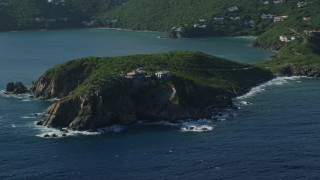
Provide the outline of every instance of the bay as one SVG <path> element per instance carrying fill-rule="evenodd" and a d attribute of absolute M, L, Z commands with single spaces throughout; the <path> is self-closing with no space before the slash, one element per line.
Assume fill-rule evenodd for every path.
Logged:
<path fill-rule="evenodd" d="M 279 78 L 255 88 L 246 96 L 235 99 L 241 108 L 223 121 L 212 122 L 200 121 L 193 122 L 212 126 L 214 130 L 207 132 L 182 132 L 181 127 L 162 125 L 138 125 L 119 132 L 112 132 L 101 135 L 83 135 L 79 133 L 65 138 L 51 139 L 41 138 L 41 134 L 46 133 L 49 129 L 36 127 L 33 123 L 41 118 L 31 114 L 45 111 L 51 102 L 32 99 L 26 96 L 18 97 L 9 97 L 0 94 L 0 179 L 317 179 L 320 175 L 319 160 L 320 142 L 320 93 L 319 79 L 296 77 L 290 78 Z M 10 81 L 22 81 L 28 85 L 53 65 L 84 56 L 112 56 L 164 52 L 174 50 L 196 50 L 242 62 L 251 63 L 269 58 L 274 53 L 250 47 L 251 40 L 242 38 L 216 38 L 175 40 L 169 39 L 157 39 L 158 33 L 134 32 L 100 29 L 83 29 L 79 30 L 45 31 L 14 32 L 0 33 L 0 90 Z"/>

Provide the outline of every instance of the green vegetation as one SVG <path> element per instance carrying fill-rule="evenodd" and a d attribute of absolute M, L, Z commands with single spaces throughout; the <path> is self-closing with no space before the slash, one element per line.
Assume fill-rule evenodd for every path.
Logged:
<path fill-rule="evenodd" d="M 129 72 L 138 68 L 141 68 L 149 74 L 153 76 L 156 71 L 167 70 L 173 74 L 173 78 L 169 81 L 163 81 L 166 83 L 172 84 L 176 86 L 182 94 L 186 91 L 184 88 L 187 83 L 194 84 L 200 87 L 210 89 L 210 91 L 222 94 L 229 93 L 229 96 L 235 92 L 244 92 L 256 84 L 271 78 L 273 77 L 270 72 L 266 70 L 248 65 L 233 62 L 223 59 L 198 52 L 187 52 L 171 52 L 162 54 L 140 55 L 117 57 L 106 57 L 102 58 L 90 57 L 72 61 L 58 65 L 48 70 L 43 76 L 52 77 L 55 79 L 62 79 L 71 77 L 75 80 L 77 76 L 75 73 L 80 72 L 85 75 L 84 80 L 79 81 L 80 85 L 73 93 L 73 95 L 86 94 L 107 83 L 115 83 Z M 155 84 L 161 83 L 163 82 L 154 77 L 151 77 Z M 186 97 L 179 99 L 181 100 L 186 99 Z"/>
<path fill-rule="evenodd" d="M 112 10 L 106 13 L 105 17 L 109 19 L 117 19 L 119 27 L 144 30 L 152 30 L 169 31 L 171 37 L 188 37 L 211 36 L 227 36 L 250 35 L 258 36 L 257 40 L 254 42 L 254 46 L 278 51 L 279 53 L 273 60 L 259 64 L 258 66 L 267 67 L 277 73 L 289 75 L 315 75 L 309 72 L 319 71 L 320 67 L 319 46 L 319 37 L 310 37 L 305 34 L 304 30 L 320 30 L 320 1 L 287 0 L 281 3 L 277 4 L 270 0 L 268 4 L 263 4 L 262 1 L 242 0 L 201 0 L 197 1 L 187 0 L 177 0 L 173 1 L 161 0 L 129 0 L 126 5 Z M 273 18 L 261 18 L 262 14 L 277 16 L 283 15 L 288 17 L 280 22 L 273 22 Z M 286 43 L 279 40 L 282 35 L 292 36 L 296 38 L 294 41 Z M 233 11 L 229 11 L 228 7 L 237 6 L 238 10 Z M 297 2 L 308 2 L 302 7 L 298 7 Z M 205 28 L 194 28 L 194 25 L 200 26 L 205 25 Z M 295 72 L 287 73 L 288 68 Z M 238 19 L 231 20 L 237 16 Z M 177 31 L 177 26 L 181 28 Z M 176 28 L 172 30 L 172 26 Z"/>
<path fill-rule="evenodd" d="M 260 1 L 244 0 L 200 0 L 196 1 L 190 0 L 176 0 L 172 1 L 164 0 L 129 0 L 125 5 L 107 12 L 105 17 L 108 19 L 118 19 L 117 27 L 144 30 L 150 30 L 167 31 L 174 27 L 184 26 L 191 27 L 195 24 L 207 24 L 206 32 L 211 35 L 249 35 L 258 35 L 276 26 L 279 27 L 291 26 L 301 30 L 307 28 L 320 28 L 320 15 L 319 11 L 320 3 L 315 1 L 302 8 L 297 7 L 298 0 L 288 0 L 279 4 L 274 4 L 271 0 L 267 6 Z M 284 22 L 272 23 L 272 19 L 261 19 L 262 13 L 276 15 L 288 15 L 289 17 Z M 230 12 L 228 8 L 233 6 L 237 6 L 238 10 Z M 310 21 L 303 21 L 301 17 L 310 16 Z M 238 17 L 241 19 L 231 21 L 230 17 Z M 220 17 L 224 18 L 222 21 L 214 19 Z M 199 22 L 200 18 L 206 20 L 205 22 Z"/>
<path fill-rule="evenodd" d="M 92 19 L 97 19 L 103 14 L 111 9 L 116 7 L 122 3 L 122 0 L 89 0 L 91 1 L 83 0 L 14 0 L 0 0 L 0 31 L 16 30 L 37 29 L 41 29 L 45 28 L 48 29 L 65 28 L 84 27 L 88 27 L 98 26 L 97 22 L 93 22 Z"/>
<path fill-rule="evenodd" d="M 315 38 L 307 38 L 309 39 L 305 42 L 301 39 L 292 42 L 284 45 L 284 46 L 276 57 L 269 61 L 262 62 L 257 65 L 261 67 L 266 67 L 273 72 L 282 75 L 287 75 L 291 76 L 292 75 L 315 76 L 320 77 L 320 43 L 319 39 Z"/>
<path fill-rule="evenodd" d="M 168 36 L 176 38 L 185 37 L 226 36 L 253 35 L 258 37 L 253 46 L 279 51 L 279 54 L 272 60 L 258 65 L 267 66 L 276 73 L 282 72 L 289 67 L 294 67 L 302 65 L 304 69 L 308 69 L 317 70 L 320 65 L 319 58 L 319 37 L 310 37 L 306 35 L 305 30 L 320 30 L 320 1 L 286 0 L 280 3 L 275 3 L 271 0 L 265 5 L 262 0 L 196 0 L 89 0 L 0 0 L 0 31 L 14 30 L 37 29 L 46 28 L 95 27 L 101 26 L 106 27 L 126 28 L 137 30 L 151 30 L 167 32 Z M 281 35 L 285 35 L 296 38 L 291 42 L 282 42 L 278 39 Z M 273 22 L 273 16 L 287 16 L 283 21 L 277 22 Z M 298 7 L 298 2 L 302 3 L 307 2 L 302 7 Z M 262 14 L 271 15 L 266 17 L 262 18 Z M 237 7 L 230 11 L 231 7 Z"/>

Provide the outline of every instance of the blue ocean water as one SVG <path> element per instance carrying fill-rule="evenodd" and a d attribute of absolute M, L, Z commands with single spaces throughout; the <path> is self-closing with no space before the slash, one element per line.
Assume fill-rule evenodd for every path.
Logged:
<path fill-rule="evenodd" d="M 206 132 L 183 132 L 181 126 L 159 125 L 152 124 L 129 127 L 120 132 L 111 132 L 100 135 L 83 135 L 76 132 L 71 136 L 65 138 L 49 139 L 41 138 L 42 134 L 53 130 L 37 127 L 33 123 L 40 119 L 31 113 L 44 112 L 51 102 L 31 99 L 26 96 L 10 97 L 0 94 L 0 179 L 291 179 L 316 179 L 320 177 L 320 110 L 320 88 L 319 79 L 296 77 L 291 78 L 279 78 L 255 88 L 248 94 L 235 100 L 241 109 L 234 112 L 226 112 L 220 121 L 197 121 L 192 123 L 211 126 L 214 130 Z M 217 38 L 176 40 L 156 39 L 157 33 L 129 32 L 99 29 L 84 29 L 86 30 L 42 31 L 0 33 L 0 90 L 10 81 L 22 81 L 28 85 L 50 67 L 61 62 L 83 56 L 109 56 L 161 52 L 172 50 L 197 50 L 243 62 L 253 62 L 268 58 L 272 53 L 258 49 L 250 48 L 250 40 L 238 38 Z"/>

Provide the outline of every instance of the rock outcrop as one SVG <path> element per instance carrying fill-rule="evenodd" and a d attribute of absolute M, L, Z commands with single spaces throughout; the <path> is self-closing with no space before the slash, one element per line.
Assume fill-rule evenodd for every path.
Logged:
<path fill-rule="evenodd" d="M 29 91 L 37 97 L 45 98 L 46 99 L 57 98 L 61 98 L 66 96 L 72 91 L 78 87 L 87 77 L 87 72 L 85 71 L 83 66 L 78 66 L 80 67 L 77 67 L 71 71 L 66 75 L 55 76 L 55 75 L 48 73 L 47 73 L 42 76 L 35 82 L 33 82 L 33 84 Z"/>
<path fill-rule="evenodd" d="M 17 83 L 11 82 L 9 83 L 8 83 L 6 87 L 6 91 L 7 93 L 18 94 L 22 94 L 28 92 L 28 90 L 26 86 L 21 82 L 15 82 Z"/>
<path fill-rule="evenodd" d="M 66 98 L 56 102 L 49 107 L 45 119 L 41 124 L 50 127 L 65 127 L 76 130 L 95 130 L 98 128 L 116 124 L 120 124 L 127 125 L 135 123 L 139 120 L 152 122 L 161 120 L 178 121 L 186 119 L 194 119 L 198 118 L 211 117 L 215 111 L 215 108 L 221 108 L 231 106 L 232 102 L 230 98 L 226 96 L 210 96 L 210 89 L 206 89 L 200 90 L 195 84 L 186 84 L 183 88 L 188 88 L 188 97 L 197 103 L 202 103 L 204 108 L 194 107 L 186 107 L 184 104 L 177 101 L 177 91 L 175 86 L 164 83 L 156 85 L 149 79 L 132 79 L 120 78 L 96 88 L 87 95 L 79 96 L 71 96 L 71 98 Z M 197 100 L 197 96 L 202 98 Z"/>
<path fill-rule="evenodd" d="M 316 77 L 320 77 L 320 72 L 319 70 L 315 70 L 310 67 L 300 67 L 296 65 L 288 65 L 280 70 L 279 74 L 281 75 L 290 76 L 299 76 Z"/>

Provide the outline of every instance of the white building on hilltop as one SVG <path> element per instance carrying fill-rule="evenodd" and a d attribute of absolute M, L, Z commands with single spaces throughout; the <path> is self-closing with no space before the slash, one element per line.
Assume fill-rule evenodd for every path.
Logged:
<path fill-rule="evenodd" d="M 280 22 L 285 21 L 283 20 L 289 17 L 286 15 L 282 15 L 284 16 L 275 16 L 273 20 L 275 21 L 273 22 Z"/>
<path fill-rule="evenodd" d="M 285 42 L 291 42 L 297 38 L 294 36 L 289 36 L 283 35 L 279 37 L 280 41 Z"/>
<path fill-rule="evenodd" d="M 155 73 L 156 77 L 160 79 L 170 79 L 172 75 L 173 74 L 169 71 L 159 71 Z"/>
<path fill-rule="evenodd" d="M 147 73 L 144 71 L 138 68 L 139 69 L 134 70 L 131 72 L 127 73 L 126 79 L 127 78 L 131 79 L 136 78 L 143 78 L 147 76 Z"/>
<path fill-rule="evenodd" d="M 231 6 L 233 7 L 229 7 L 228 10 L 228 11 L 232 12 L 237 11 L 240 9 L 236 6 Z"/>

